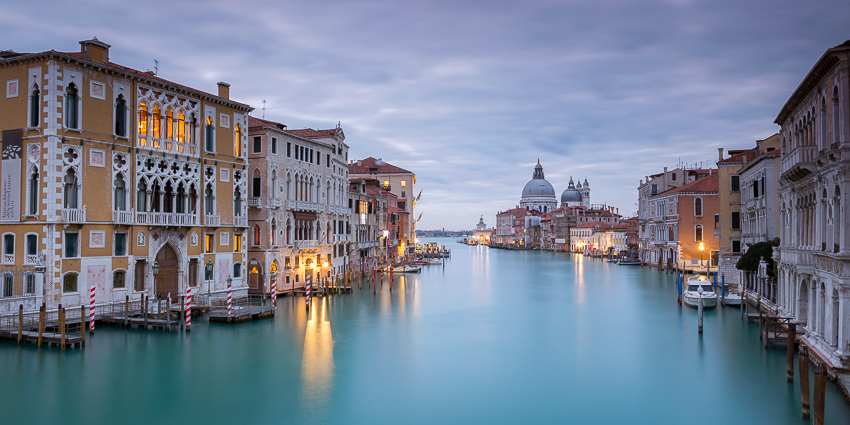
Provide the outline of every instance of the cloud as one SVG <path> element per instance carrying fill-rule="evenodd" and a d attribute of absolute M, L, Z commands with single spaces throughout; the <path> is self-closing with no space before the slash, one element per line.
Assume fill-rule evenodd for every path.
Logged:
<path fill-rule="evenodd" d="M 778 130 L 772 119 L 823 51 L 850 38 L 846 31 L 847 2 L 735 1 L 432 1 L 173 2 L 153 1 L 141 5 L 107 2 L 7 3 L 0 18 L 0 48 L 20 51 L 77 50 L 77 42 L 95 35 L 112 46 L 112 60 L 142 70 L 152 69 L 156 58 L 162 76 L 202 90 L 215 91 L 215 81 L 229 81 L 233 98 L 253 105 L 258 116 L 266 99 L 265 117 L 296 127 L 328 128 L 342 122 L 353 159 L 374 156 L 417 173 L 417 191 L 423 188 L 421 228 L 472 228 L 481 213 L 490 224 L 497 211 L 514 207 L 538 157 L 557 193 L 565 189 L 570 176 L 589 179 L 593 203 L 609 203 L 624 212 L 633 210 L 638 179 L 682 162 L 711 164 L 717 147 L 744 148 Z"/>

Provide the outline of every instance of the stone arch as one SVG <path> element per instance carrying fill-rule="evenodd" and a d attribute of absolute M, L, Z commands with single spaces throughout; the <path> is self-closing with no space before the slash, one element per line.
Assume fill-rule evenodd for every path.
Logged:
<path fill-rule="evenodd" d="M 830 342 L 832 346 L 838 347 L 839 343 L 839 334 L 840 318 L 839 313 L 840 309 L 839 304 L 839 295 L 837 289 L 833 288 L 831 299 L 831 323 Z"/>
<path fill-rule="evenodd" d="M 826 289 L 825 284 L 821 281 L 820 286 L 819 294 L 817 309 L 818 315 L 818 319 L 817 323 L 818 333 L 826 339 L 826 314 Z"/>
<path fill-rule="evenodd" d="M 800 284 L 799 291 L 797 299 L 797 303 L 796 316 L 798 321 L 804 325 L 806 325 L 808 321 L 808 306 L 809 292 L 807 283 L 805 279 L 803 279 Z"/>

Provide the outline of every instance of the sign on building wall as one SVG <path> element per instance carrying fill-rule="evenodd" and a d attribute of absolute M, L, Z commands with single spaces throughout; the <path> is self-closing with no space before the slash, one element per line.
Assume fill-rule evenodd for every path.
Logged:
<path fill-rule="evenodd" d="M 2 175 L 0 175 L 0 221 L 18 221 L 20 218 L 21 186 L 21 163 L 22 141 L 22 132 L 19 128 L 15 130 L 5 130 L 2 134 Z"/>

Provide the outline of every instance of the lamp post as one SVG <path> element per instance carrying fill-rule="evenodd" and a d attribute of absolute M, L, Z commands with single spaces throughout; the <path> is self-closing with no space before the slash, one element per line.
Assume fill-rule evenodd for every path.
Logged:
<path fill-rule="evenodd" d="M 327 271 L 329 265 L 327 261 L 324 261 L 322 264 L 322 268 Z M 327 279 L 325 279 L 325 283 L 327 283 Z"/>
<path fill-rule="evenodd" d="M 159 296 L 157 292 L 157 276 L 159 272 L 159 266 L 157 261 L 155 261 L 152 267 L 152 271 L 154 276 L 154 291 L 157 297 L 159 300 Z"/>
<path fill-rule="evenodd" d="M 700 242 L 699 247 L 698 246 L 700 253 L 700 263 L 701 267 L 703 267 L 702 258 L 702 254 L 704 250 L 704 246 L 703 242 Z"/>
<path fill-rule="evenodd" d="M 211 259 L 210 258 L 205 266 L 205 280 L 207 281 L 208 287 L 208 296 L 211 292 L 211 287 L 212 275 L 214 267 L 214 265 Z"/>

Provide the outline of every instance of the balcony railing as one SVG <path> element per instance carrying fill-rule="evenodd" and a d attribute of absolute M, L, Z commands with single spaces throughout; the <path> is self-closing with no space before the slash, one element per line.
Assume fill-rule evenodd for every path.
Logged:
<path fill-rule="evenodd" d="M 38 262 L 38 255 L 34 255 L 27 254 L 24 258 L 24 265 L 36 265 Z"/>
<path fill-rule="evenodd" d="M 305 211 L 318 212 L 320 206 L 317 202 L 301 201 L 297 201 L 295 209 L 298 210 Z"/>
<path fill-rule="evenodd" d="M 261 202 L 261 198 L 249 198 L 248 201 L 248 207 L 261 208 L 262 208 Z"/>
<path fill-rule="evenodd" d="M 61 216 L 62 222 L 69 223 L 84 223 L 86 220 L 86 210 L 84 205 L 83 208 L 79 209 L 73 208 L 63 208 L 61 211 Z"/>
<path fill-rule="evenodd" d="M 117 224 L 134 224 L 134 217 L 133 219 L 134 214 L 133 209 L 129 211 L 113 211 L 113 222 Z"/>
<path fill-rule="evenodd" d="M 303 240 L 301 241 L 296 241 L 295 246 L 299 248 L 300 249 L 313 249 L 318 248 L 318 241 L 316 240 Z"/>
<path fill-rule="evenodd" d="M 292 210 L 296 209 L 297 205 L 297 201 L 293 200 L 286 200 L 286 209 Z"/>
<path fill-rule="evenodd" d="M 220 226 L 220 215 L 205 215 L 204 220 L 204 225 L 207 226 L 211 226 L 215 227 Z"/>
<path fill-rule="evenodd" d="M 3 254 L 2 257 L 2 264 L 14 264 L 15 262 L 15 255 L 13 254 Z"/>
<path fill-rule="evenodd" d="M 338 206 L 337 209 L 338 214 L 349 215 L 351 215 L 351 209 L 347 207 Z"/>
<path fill-rule="evenodd" d="M 157 212 L 136 212 L 136 224 L 166 226 L 190 226 L 197 225 L 198 222 L 196 214 L 173 213 Z"/>
<path fill-rule="evenodd" d="M 275 198 L 277 197 L 273 198 L 270 198 L 270 207 L 274 208 L 278 208 L 281 207 L 282 202 L 281 198 Z"/>
<path fill-rule="evenodd" d="M 807 163 L 813 161 L 817 153 L 815 146 L 799 146 L 787 154 L 781 161 L 781 173 L 784 173 L 800 163 Z"/>
<path fill-rule="evenodd" d="M 246 216 L 234 216 L 234 220 L 233 222 L 235 227 L 248 227 L 248 217 Z"/>

